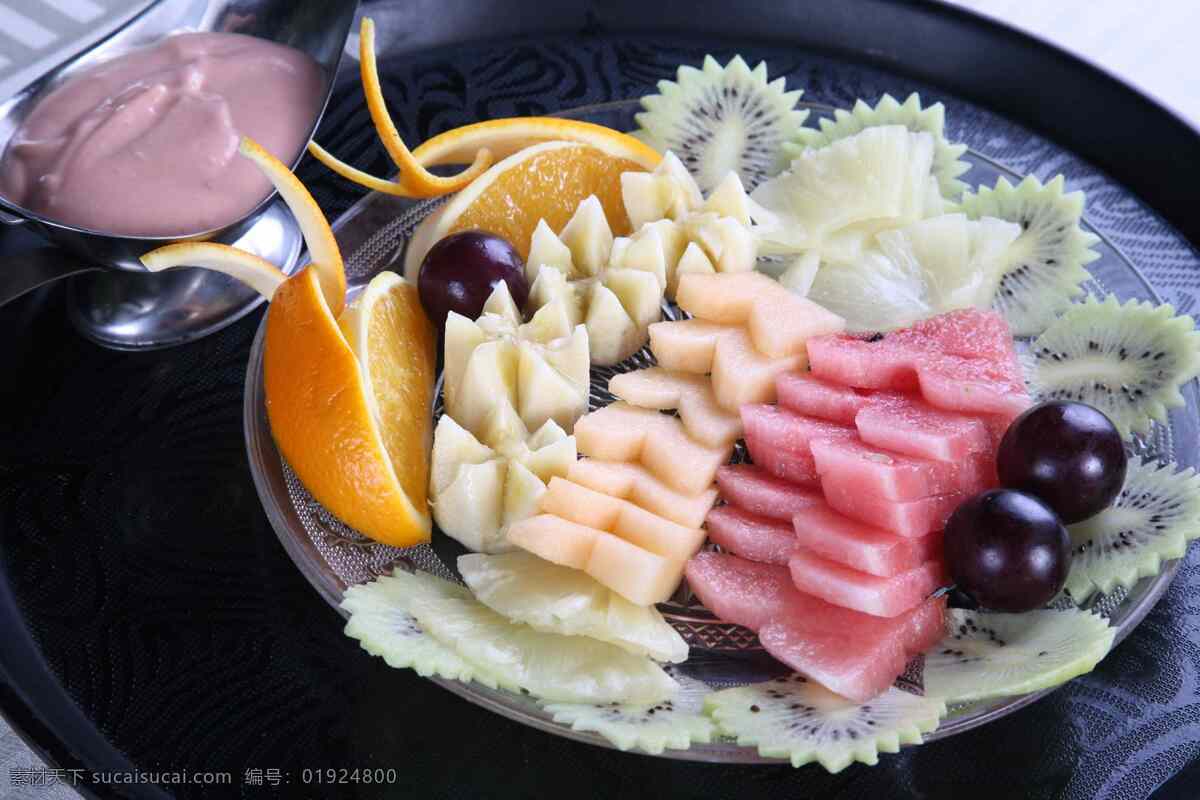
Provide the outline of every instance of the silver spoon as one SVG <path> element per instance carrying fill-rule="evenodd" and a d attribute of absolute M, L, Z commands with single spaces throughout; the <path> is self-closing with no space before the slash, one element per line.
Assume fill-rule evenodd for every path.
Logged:
<path fill-rule="evenodd" d="M 6 240 L 23 239 L 37 244 L 0 258 L 0 305 L 48 282 L 72 275 L 70 318 L 83 334 L 102 344 L 121 349 L 140 349 L 169 346 L 196 339 L 230 324 L 261 303 L 263 298 L 233 279 L 201 269 L 176 270 L 156 275 L 146 272 L 138 259 L 146 252 L 171 242 L 200 237 L 248 249 L 290 272 L 297 260 L 303 242 L 293 219 L 273 192 L 242 218 L 222 228 L 174 238 L 117 236 L 56 222 L 0 197 L 0 223 L 34 232 L 37 236 L 5 236 Z M 308 137 L 315 131 L 332 90 L 345 43 L 360 0 L 159 0 L 104 40 L 39 77 L 0 106 L 0 153 L 43 93 L 94 64 L 157 41 L 170 33 L 188 30 L 244 33 L 289 45 L 309 54 L 322 69 L 324 97 Z"/>

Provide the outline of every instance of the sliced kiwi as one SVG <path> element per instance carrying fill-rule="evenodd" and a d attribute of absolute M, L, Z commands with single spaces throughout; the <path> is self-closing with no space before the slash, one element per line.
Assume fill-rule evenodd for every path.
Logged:
<path fill-rule="evenodd" d="M 841 697 L 795 673 L 762 683 L 719 691 L 709 695 L 704 706 L 716 721 L 720 732 L 736 739 L 740 745 L 756 745 L 761 756 L 787 758 L 796 767 L 815 761 L 834 774 L 855 761 L 871 765 L 877 764 L 879 752 L 897 752 L 901 744 L 919 744 L 923 735 L 935 729 L 946 710 L 944 702 L 891 688 L 879 696 L 862 704 Z"/>
<path fill-rule="evenodd" d="M 1128 588 L 1141 578 L 1159 574 L 1163 561 L 1183 557 L 1189 542 L 1200 535 L 1200 479 L 1191 468 L 1177 473 L 1170 467 L 1133 460 L 1128 464 L 1125 484 L 1113 505 L 1094 517 L 1069 528 L 1075 552 L 1065 590 L 1075 602 L 1082 604 L 1095 592 L 1106 594 L 1118 586 Z"/>
<path fill-rule="evenodd" d="M 1180 388 L 1200 372 L 1200 336 L 1191 317 L 1175 315 L 1172 306 L 1132 300 L 1122 305 L 1110 295 L 1102 301 L 1091 298 L 1070 308 L 1033 342 L 1025 358 L 1025 374 L 1032 395 L 1038 400 L 1073 400 L 1091 404 L 1106 413 L 1123 434 L 1148 432 L 1152 421 L 1167 423 L 1167 410 L 1185 405 Z"/>
<path fill-rule="evenodd" d="M 635 115 L 639 128 L 633 135 L 662 152 L 673 151 L 692 172 L 705 195 L 711 191 L 732 171 L 737 173 L 748 191 L 783 169 L 787 161 L 781 146 L 796 137 L 809 112 L 795 108 L 803 92 L 785 90 L 784 78 L 768 82 L 765 62 L 752 69 L 737 55 L 723 68 L 712 56 L 706 56 L 701 70 L 686 65 L 679 68 L 676 81 L 659 81 L 659 94 L 644 96 L 640 102 L 645 110 Z"/>
<path fill-rule="evenodd" d="M 346 635 L 359 641 L 364 650 L 373 655 L 382 657 L 387 664 L 395 668 L 410 668 L 425 677 L 435 676 L 464 681 L 476 680 L 495 689 L 496 682 L 426 633 L 409 612 L 405 593 L 401 585 L 387 578 L 381 578 L 373 582 L 348 588 L 340 606 L 352 615 L 345 629 Z M 465 589 L 457 586 L 462 596 L 469 596 Z"/>
<path fill-rule="evenodd" d="M 945 136 L 945 108 L 941 102 L 922 108 L 919 95 L 913 92 L 902 104 L 887 94 L 873 107 L 859 99 L 851 110 L 839 109 L 834 112 L 834 117 L 819 119 L 819 128 L 800 128 L 795 140 L 784 145 L 784 152 L 790 158 L 794 158 L 805 149 L 822 147 L 840 139 L 856 134 L 865 128 L 889 125 L 903 125 L 913 132 L 929 132 L 935 140 L 933 171 L 942 195 L 947 198 L 957 198 L 966 188 L 966 184 L 957 178 L 971 167 L 959 158 L 967 151 L 967 145 L 948 142 Z"/>
<path fill-rule="evenodd" d="M 953 703 L 1024 694 L 1056 686 L 1093 669 L 1112 647 L 1114 631 L 1105 619 L 1089 612 L 1071 608 L 1063 610 L 1038 610 L 1017 614 L 999 613 L 951 608 L 947 613 L 949 635 L 925 654 L 923 679 L 925 695 Z"/>
<path fill-rule="evenodd" d="M 1092 247 L 1100 239 L 1080 227 L 1084 204 L 1083 192 L 1064 193 L 1065 179 L 1060 175 L 1044 185 L 1031 175 L 1014 186 L 1001 176 L 993 188 L 981 187 L 977 192 L 964 194 L 959 208 L 973 219 L 992 217 L 1020 224 L 1023 232 L 1008 249 L 1003 273 L 992 306 L 1004 316 L 1016 336 L 1037 336 L 1084 291 L 1081 285 L 1090 276 L 1084 266 L 1100 256 Z"/>
<path fill-rule="evenodd" d="M 681 675 L 667 667 L 666 671 L 681 685 L 676 695 L 655 705 L 630 705 L 615 703 L 600 705 L 549 703 L 543 705 L 556 722 L 568 724 L 575 730 L 598 733 L 622 751 L 637 748 L 651 754 L 660 754 L 666 749 L 688 749 L 692 743 L 709 743 L 715 731 L 714 721 L 704 713 L 704 701 L 711 690 L 701 681 Z"/>

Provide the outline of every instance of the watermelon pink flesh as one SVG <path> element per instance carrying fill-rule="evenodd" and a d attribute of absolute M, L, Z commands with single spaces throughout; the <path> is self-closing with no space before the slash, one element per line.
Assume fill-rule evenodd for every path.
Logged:
<path fill-rule="evenodd" d="M 778 520 L 753 514 L 731 505 L 724 505 L 712 509 L 707 515 L 706 524 L 709 540 L 726 550 L 753 561 L 775 564 L 785 564 L 797 545 L 796 533 L 791 525 Z"/>
<path fill-rule="evenodd" d="M 916 396 L 896 393 L 877 393 L 856 413 L 853 421 L 861 438 L 865 443 L 898 453 L 915 457 L 947 461 L 959 461 L 973 454 L 996 450 L 987 422 L 979 417 L 935 408 Z"/>
<path fill-rule="evenodd" d="M 685 574 L 690 588 L 707 608 L 722 620 L 757 631 L 771 620 L 785 617 L 804 598 L 793 583 L 788 569 L 784 566 L 754 562 L 732 555 L 701 551 L 686 562 Z"/>
<path fill-rule="evenodd" d="M 818 475 L 835 475 L 842 484 L 855 486 L 862 493 L 890 500 L 912 500 L 953 492 L 978 492 L 985 487 L 990 457 L 986 454 L 971 455 L 958 462 L 936 461 L 892 453 L 869 446 L 856 439 L 841 440 L 814 440 L 810 446 Z"/>
<path fill-rule="evenodd" d="M 929 560 L 940 560 L 942 556 L 942 535 L 938 531 L 919 538 L 906 538 L 852 519 L 835 511 L 822 503 L 794 514 L 792 549 L 798 544 L 822 557 L 870 574 L 886 577 L 890 577 L 909 570 Z M 710 521 L 709 528 L 712 539 L 712 526 Z"/>
<path fill-rule="evenodd" d="M 942 639 L 945 632 L 945 598 L 928 600 L 909 612 L 890 619 L 869 616 L 831 606 L 813 598 L 808 599 L 816 608 L 804 614 L 796 614 L 767 623 L 759 631 L 760 642 L 771 655 L 793 669 L 824 685 L 832 691 L 859 702 L 864 702 L 887 690 L 904 671 L 908 657 L 924 651 Z"/>
<path fill-rule="evenodd" d="M 932 560 L 889 578 L 862 572 L 823 558 L 801 547 L 790 557 L 788 566 L 794 583 L 801 592 L 813 595 L 834 605 L 881 617 L 895 617 L 919 605 L 936 590 L 947 582 L 942 564 Z"/>
<path fill-rule="evenodd" d="M 826 421 L 803 416 L 774 405 L 750 404 L 741 407 L 741 414 L 747 447 L 754 462 L 772 475 L 799 484 L 815 484 L 818 477 L 811 449 L 812 442 L 818 439 L 846 439 L 856 437 L 853 428 Z"/>
<path fill-rule="evenodd" d="M 788 522 L 796 512 L 821 502 L 821 494 L 811 489 L 806 489 L 770 475 L 754 465 L 741 464 L 723 466 L 717 472 L 717 483 L 723 498 L 729 503 L 754 514 Z"/>
<path fill-rule="evenodd" d="M 994 312 L 969 309 L 942 315 L 876 339 L 838 335 L 815 337 L 807 342 L 811 370 L 816 377 L 845 386 L 919 392 L 931 405 L 950 410 L 1002 415 L 1010 419 L 1029 404 L 1007 324 Z"/>
<path fill-rule="evenodd" d="M 823 380 L 807 372 L 793 372 L 778 376 L 776 385 L 778 403 L 789 410 L 805 415 L 846 425 L 853 425 L 860 410 L 870 405 L 872 401 L 871 396 L 849 387 Z"/>
<path fill-rule="evenodd" d="M 822 475 L 821 484 L 826 502 L 834 509 L 852 518 L 908 538 L 921 537 L 930 532 L 942 529 L 949 516 L 970 494 L 965 492 L 937 495 L 909 501 L 897 501 L 867 494 L 857 485 L 843 482 L 838 474 Z"/>
<path fill-rule="evenodd" d="M 871 616 L 832 605 L 796 590 L 786 567 L 755 563 L 731 555 L 703 552 L 690 559 L 685 571 L 691 588 L 709 609 L 723 620 L 758 631 L 764 647 L 785 664 L 845 696 L 864 701 L 887 689 L 904 669 L 907 656 L 921 651 L 941 639 L 944 629 L 944 600 L 930 600 L 908 613 L 890 619 Z"/>

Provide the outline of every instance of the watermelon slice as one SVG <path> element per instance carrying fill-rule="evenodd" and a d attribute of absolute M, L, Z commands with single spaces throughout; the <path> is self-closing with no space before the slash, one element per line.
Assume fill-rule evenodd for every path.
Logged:
<path fill-rule="evenodd" d="M 973 454 L 994 451 L 995 443 L 989 429 L 989 422 L 976 416 L 966 415 L 933 407 L 916 396 L 887 393 L 881 393 L 872 397 L 856 411 L 853 421 L 862 440 L 869 444 L 898 453 L 915 457 L 948 461 L 959 461 Z M 783 391 L 782 386 L 779 391 L 782 403 Z"/>
<path fill-rule="evenodd" d="M 919 322 L 907 329 L 865 338 L 840 335 L 814 337 L 806 342 L 812 373 L 819 378 L 849 387 L 919 391 L 927 402 L 942 409 L 1000 415 L 1011 419 L 1029 404 L 1012 339 L 1004 320 L 994 312 L 969 308 Z"/>
<path fill-rule="evenodd" d="M 747 448 L 754 462 L 772 475 L 799 484 L 816 484 L 818 474 L 812 453 L 812 443 L 819 439 L 850 439 L 856 436 L 853 428 L 823 420 L 803 416 L 774 405 L 749 404 L 741 406 L 741 414 Z"/>
<path fill-rule="evenodd" d="M 802 616 L 796 615 L 770 622 L 759 629 L 759 638 L 765 649 L 778 660 L 835 692 L 858 702 L 865 702 L 886 690 L 906 668 L 908 657 L 925 651 L 941 640 L 945 632 L 945 598 L 927 600 L 912 610 L 894 618 L 874 617 L 828 605 L 811 597 L 812 610 Z"/>
<path fill-rule="evenodd" d="M 822 557 L 874 575 L 891 577 L 914 568 L 927 561 L 942 558 L 942 536 L 939 531 L 919 538 L 905 538 L 854 520 L 833 510 L 825 504 L 817 504 L 796 513 L 793 518 L 792 550 L 797 544 Z M 709 521 L 710 538 L 717 542 L 712 523 L 712 512 Z"/>
<path fill-rule="evenodd" d="M 803 598 L 794 585 L 787 567 L 750 561 L 736 556 L 705 551 L 697 554 L 688 561 L 684 573 L 690 588 L 707 608 L 722 620 L 757 631 L 771 620 L 787 616 Z"/>
<path fill-rule="evenodd" d="M 788 565 L 794 583 L 801 592 L 813 595 L 834 605 L 881 617 L 895 617 L 919 605 L 936 590 L 947 583 L 942 564 L 932 560 L 889 578 L 862 572 L 823 558 L 801 547 L 790 557 Z"/>
<path fill-rule="evenodd" d="M 784 567 L 751 562 L 731 555 L 704 552 L 690 559 L 686 572 L 690 586 L 706 606 L 724 620 L 756 630 L 766 650 L 793 669 L 843 695 L 859 701 L 867 700 L 888 688 L 905 667 L 908 655 L 920 652 L 943 638 L 945 600 L 931 600 L 906 613 L 887 620 L 831 605 L 797 590 Z"/>
<path fill-rule="evenodd" d="M 959 462 L 937 461 L 892 453 L 869 446 L 856 439 L 833 440 L 817 439 L 811 443 L 812 455 L 818 475 L 831 475 L 844 485 L 853 485 L 862 493 L 891 500 L 910 500 L 955 492 L 978 492 L 986 486 L 990 459 L 987 454 L 971 454 Z"/>
<path fill-rule="evenodd" d="M 859 411 L 869 406 L 872 401 L 871 396 L 846 386 L 824 380 L 806 372 L 791 372 L 779 376 L 776 383 L 778 404 L 797 413 L 846 425 L 853 425 Z"/>
<path fill-rule="evenodd" d="M 821 486 L 827 503 L 834 509 L 852 518 L 883 529 L 904 537 L 917 538 L 942 529 L 950 515 L 971 493 L 961 492 L 931 496 L 915 500 L 903 501 L 890 500 L 863 492 L 860 487 L 851 482 L 844 482 L 838 474 L 830 473 L 821 477 Z"/>
<path fill-rule="evenodd" d="M 797 536 L 792 526 L 784 522 L 750 513 L 732 505 L 724 505 L 710 510 L 706 520 L 709 540 L 726 550 L 753 561 L 775 564 L 785 564 L 797 545 Z"/>
<path fill-rule="evenodd" d="M 820 493 L 811 489 L 806 489 L 773 476 L 753 464 L 726 465 L 717 470 L 716 480 L 722 496 L 729 503 L 754 514 L 788 522 L 797 511 L 822 502 Z"/>

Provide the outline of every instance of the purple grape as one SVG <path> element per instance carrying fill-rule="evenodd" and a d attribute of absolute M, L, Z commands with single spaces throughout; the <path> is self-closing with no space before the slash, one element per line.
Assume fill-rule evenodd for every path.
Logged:
<path fill-rule="evenodd" d="M 448 313 L 453 311 L 473 320 L 481 314 L 484 305 L 497 283 L 504 280 L 518 308 L 522 308 L 528 299 L 529 287 L 524 274 L 524 262 L 520 255 L 510 243 L 501 237 L 481 231 L 472 230 L 451 234 L 440 240 L 428 251 L 421 264 L 418 280 L 419 295 L 425 311 L 438 330 L 442 330 Z"/>
<path fill-rule="evenodd" d="M 1127 460 L 1120 434 L 1107 416 L 1094 407 L 1078 402 L 1057 401 L 1040 404 L 1026 411 L 1011 424 L 1000 443 L 997 459 L 998 474 L 1002 486 L 1031 494 L 1043 500 L 1065 524 L 1072 524 L 1093 516 L 1109 506 L 1120 492 L 1125 480 Z"/>
<path fill-rule="evenodd" d="M 1042 607 L 1060 591 L 1066 581 L 1071 556 L 1069 535 L 1055 513 L 1038 498 L 1018 491 L 997 489 L 984 492 L 964 502 L 948 520 L 944 534 L 944 550 L 947 569 L 958 590 L 986 608 L 1008 612 L 1022 612 Z"/>

